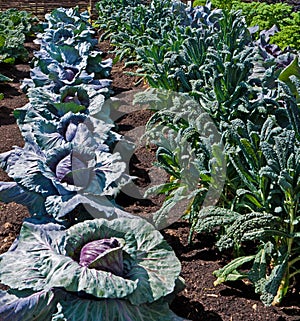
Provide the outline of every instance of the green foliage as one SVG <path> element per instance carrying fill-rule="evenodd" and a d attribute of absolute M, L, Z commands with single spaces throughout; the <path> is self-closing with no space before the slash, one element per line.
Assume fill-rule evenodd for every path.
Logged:
<path fill-rule="evenodd" d="M 274 24 L 279 28 L 279 32 L 271 37 L 271 43 L 277 44 L 281 48 L 283 49 L 288 46 L 298 50 L 300 49 L 300 37 L 299 32 L 300 16 L 300 12 L 292 12 L 292 6 L 284 3 L 269 4 L 262 2 L 257 2 L 245 3 L 241 1 L 234 1 L 233 4 L 232 9 L 237 10 L 242 10 L 242 13 L 245 17 L 248 26 L 259 26 L 259 31 L 270 29 Z"/>
<path fill-rule="evenodd" d="M 294 60 L 279 74 L 278 79 L 282 82 L 286 84 L 289 88 L 291 92 L 294 96 L 296 98 L 296 102 L 300 104 L 300 72 L 299 59 L 297 55 Z"/>
<path fill-rule="evenodd" d="M 237 1 L 235 1 L 233 5 L 233 10 L 242 10 L 242 12 L 245 17 L 246 21 L 249 26 L 253 26 L 258 25 L 260 28 L 260 30 L 266 30 L 271 28 L 274 24 L 280 27 L 284 24 L 285 19 L 290 18 L 292 11 L 292 7 L 284 3 L 268 4 L 264 2 L 259 2 L 253 1 L 255 2 L 248 3 Z"/>
<path fill-rule="evenodd" d="M 16 9 L 9 9 L 0 13 L 0 62 L 9 63 L 14 63 L 16 59 L 26 60 L 28 57 L 28 53 L 24 46 L 24 43 L 27 36 L 31 35 L 33 32 L 32 26 L 38 21 L 35 17 L 25 11 L 19 11 Z"/>
<path fill-rule="evenodd" d="M 271 43 L 277 44 L 282 48 L 284 48 L 288 46 L 297 50 L 300 50 L 300 38 L 299 34 L 300 18 L 300 12 L 295 12 L 291 14 L 291 18 L 288 18 L 284 20 L 284 24 L 281 25 L 280 30 L 279 32 L 274 35 L 271 39 Z"/>
<path fill-rule="evenodd" d="M 248 121 L 236 120 L 227 135 L 225 149 L 230 161 L 241 179 L 241 183 L 236 191 L 236 198 L 231 207 L 233 209 L 210 208 L 200 211 L 195 229 L 199 232 L 212 230 L 217 227 L 222 227 L 223 231 L 218 240 L 217 245 L 220 249 L 236 247 L 241 254 L 240 248 L 246 242 L 252 241 L 257 246 L 256 253 L 253 249 L 250 256 L 241 255 L 223 268 L 214 273 L 218 278 L 216 284 L 233 279 L 232 273 L 236 279 L 248 277 L 254 284 L 256 291 L 261 294 L 261 300 L 267 305 L 279 303 L 288 290 L 294 276 L 300 272 L 298 264 L 299 252 L 299 243 L 298 236 L 300 231 L 298 206 L 300 198 L 299 184 L 300 180 L 300 141 L 297 127 L 290 129 L 293 125 L 292 120 L 299 119 L 299 110 L 291 107 L 294 98 L 290 95 L 290 104 L 286 104 L 286 114 L 290 120 L 286 127 L 279 126 L 275 116 L 269 116 L 262 127 L 258 127 Z M 245 271 L 243 256 L 247 262 L 253 260 L 253 267 Z M 231 210 L 236 208 L 237 212 Z"/>
<path fill-rule="evenodd" d="M 12 8 L 5 11 L 1 12 L 1 20 L 5 22 L 4 23 L 10 25 L 8 26 L 13 26 L 14 29 L 18 29 L 27 36 L 31 36 L 32 35 L 35 28 L 35 26 L 38 21 L 38 19 L 30 13 L 26 11 L 21 11 L 17 9 L 13 8 Z"/>
<path fill-rule="evenodd" d="M 124 218 L 110 221 L 105 219 L 95 219 L 77 224 L 66 230 L 55 224 L 33 224 L 29 222 L 24 223 L 18 241 L 14 243 L 14 249 L 2 254 L 0 258 L 1 283 L 10 287 L 7 292 L 0 291 L 0 313 L 2 321 L 19 320 L 51 321 L 58 320 L 84 320 L 105 321 L 109 320 L 120 321 L 130 320 L 135 321 L 145 320 L 154 321 L 184 321 L 169 309 L 168 304 L 177 292 L 185 287 L 180 276 L 181 265 L 175 254 L 159 232 L 148 222 L 140 218 Z"/>
<path fill-rule="evenodd" d="M 279 32 L 271 37 L 271 43 L 276 44 L 283 49 L 289 46 L 297 50 L 300 50 L 300 38 L 299 34 L 300 16 L 300 12 L 293 12 L 293 7 L 285 3 L 280 2 L 280 3 L 269 4 L 265 2 L 251 1 L 253 2 L 245 2 L 238 0 L 212 0 L 211 4 L 213 8 L 217 8 L 231 10 L 241 10 L 242 14 L 245 18 L 248 27 L 259 26 L 259 31 L 271 29 L 274 24 L 279 28 Z M 196 0 L 192 3 L 194 7 L 199 6 L 203 6 L 208 2 L 204 0 Z M 258 36 L 259 32 L 255 34 Z"/>
<path fill-rule="evenodd" d="M 153 219 L 155 225 L 159 228 L 166 226 L 170 220 L 178 219 L 185 212 L 188 219 L 194 224 L 200 208 L 205 198 L 213 200 L 218 197 L 223 185 L 225 177 L 224 169 L 225 165 L 224 155 L 222 155 L 222 144 L 220 141 L 220 137 L 211 118 L 194 100 L 187 95 L 158 90 L 151 90 L 143 95 L 139 95 L 136 99 L 138 102 L 145 101 L 147 96 L 151 105 L 151 100 L 155 97 L 153 106 L 159 109 L 148 122 L 146 134 L 149 140 L 158 146 L 156 165 L 164 169 L 170 176 L 170 182 L 152 187 L 147 191 L 147 195 L 154 193 L 165 194 L 166 200 L 158 211 L 154 215 Z M 181 202 L 181 206 L 177 205 Z"/>
<path fill-rule="evenodd" d="M 236 0 L 212 0 L 211 3 L 214 8 L 227 9 L 231 9 L 234 1 Z M 203 0 L 196 0 L 194 1 L 193 2 L 193 7 L 200 6 L 204 6 L 209 1 Z"/>
<path fill-rule="evenodd" d="M 220 226 L 223 231 L 216 244 L 221 249 L 234 247 L 240 250 L 237 258 L 215 273 L 218 278 L 215 284 L 236 279 L 249 278 L 254 284 L 256 292 L 261 294 L 261 300 L 267 305 L 279 303 L 287 292 L 290 285 L 295 275 L 300 273 L 299 264 L 299 240 L 298 236 L 300 231 L 298 206 L 300 198 L 299 184 L 300 180 L 300 141 L 296 137 L 295 131 L 278 126 L 276 120 L 272 117 L 267 119 L 263 127 L 255 133 L 252 126 L 235 128 L 232 129 L 232 136 L 227 138 L 229 157 L 242 181 L 244 187 L 236 191 L 237 198 L 232 205 L 238 212 L 222 208 L 208 208 L 201 210 L 195 228 L 196 232 L 211 231 Z M 241 247 L 250 240 L 256 245 L 249 255 L 241 255 Z M 244 263 L 250 261 L 254 262 L 251 268 L 245 268 Z M 244 247 L 244 251 L 249 251 Z M 298 109 L 294 112 L 299 113 Z M 242 125 L 242 121 L 238 122 Z"/>
<path fill-rule="evenodd" d="M 180 35 L 175 38 L 169 37 L 169 42 L 164 46 L 155 45 L 148 47 L 144 46 L 137 49 L 137 62 L 140 67 L 136 73 L 144 74 L 151 87 L 177 91 L 182 92 L 193 92 L 194 96 L 198 97 L 209 94 L 218 97 L 218 101 L 221 103 L 229 99 L 230 95 L 234 101 L 236 94 L 240 91 L 244 91 L 244 88 L 237 87 L 237 83 L 242 84 L 244 78 L 247 78 L 252 67 L 251 58 L 255 53 L 252 47 L 247 47 L 251 38 L 248 30 L 241 17 L 236 13 L 230 14 L 227 12 L 220 13 L 216 11 L 212 11 L 210 15 L 211 19 L 214 23 L 210 24 L 200 23 L 197 29 L 177 29 L 177 33 Z M 162 48 L 159 55 L 156 54 L 158 47 Z M 240 61 L 244 63 L 236 63 Z"/>
<path fill-rule="evenodd" d="M 253 41 L 247 26 L 259 23 L 261 30 L 271 28 L 275 22 L 281 31 L 286 27 L 298 23 L 298 14 L 292 14 L 291 7 L 281 4 L 270 6 L 264 3 L 241 4 L 237 1 L 213 1 L 211 5 L 227 10 L 211 10 L 210 5 L 190 9 L 181 4 L 171 8 L 182 19 L 170 28 L 160 24 L 160 36 L 151 32 L 159 25 L 154 23 L 148 31 L 149 37 L 145 39 L 145 13 L 138 9 L 125 9 L 123 15 L 113 21 L 108 29 L 120 32 L 119 23 L 128 24 L 140 15 L 142 23 L 139 30 L 129 31 L 130 39 L 123 34 L 124 41 L 119 37 L 115 45 L 123 50 L 121 54 L 136 59 L 128 63 L 138 65 L 137 74 L 145 78 L 150 86 L 158 90 L 148 90 L 145 98 L 140 95 L 136 100 L 147 102 L 156 112 L 147 124 L 147 137 L 158 146 L 156 165 L 165 170 L 170 177 L 168 182 L 151 188 L 148 192 L 164 194 L 166 199 L 161 208 L 154 215 L 154 223 L 160 228 L 183 216 L 190 221 L 192 231 L 217 233 L 217 245 L 220 250 L 232 248 L 236 257 L 223 268 L 215 272 L 217 283 L 247 278 L 252 281 L 256 292 L 261 295 L 261 300 L 267 305 L 279 303 L 287 292 L 296 275 L 300 273 L 299 261 L 299 199 L 300 161 L 299 65 L 297 53 L 283 52 L 268 43 L 270 32 L 261 34 L 260 41 Z M 153 2 L 150 7 L 154 14 L 157 3 Z M 121 18 L 131 10 L 126 22 Z M 247 20 L 237 11 L 231 9 L 241 9 Z M 297 48 L 297 38 L 293 38 L 293 47 Z M 182 93 L 174 96 L 171 91 Z M 134 40 L 133 34 L 141 36 Z"/>
<path fill-rule="evenodd" d="M 6 292 L 0 290 L 0 317 L 1 321 L 22 320 L 87 320 L 102 321 L 113 320 L 184 321 L 168 308 L 176 293 L 185 287 L 180 275 L 181 265 L 171 248 L 152 224 L 120 209 L 113 200 L 119 175 L 124 176 L 120 181 L 120 188 L 127 181 L 126 164 L 117 160 L 122 157 L 114 148 L 118 144 L 119 151 L 131 154 L 131 143 L 110 130 L 114 127 L 110 114 L 110 104 L 104 104 L 110 80 L 99 81 L 97 77 L 103 67 L 108 77 L 112 61 L 101 62 L 102 52 L 91 50 L 95 44 L 90 28 L 81 24 L 81 18 L 86 21 L 88 17 L 77 10 L 60 8 L 47 15 L 48 25 L 41 37 L 41 51 L 36 54 L 35 68 L 30 72 L 38 78 L 37 86 L 27 91 L 31 102 L 15 113 L 25 140 L 25 146 L 0 155 L 0 165 L 8 171 L 15 182 L 1 182 L 0 200 L 6 202 L 14 201 L 27 205 L 34 217 L 23 224 L 19 237 L 8 252 L 0 256 L 1 283 L 7 285 Z M 68 223 L 64 226 L 55 223 L 50 216 L 62 209 Z M 78 215 L 71 223 L 67 203 L 60 207 L 65 200 Z M 102 220 L 98 218 L 109 208 L 113 209 L 114 215 Z M 111 185 L 112 189 L 100 197 L 92 192 L 102 193 L 107 185 Z M 80 76 L 87 81 L 82 87 L 75 82 Z M 37 65 L 44 58 L 45 69 L 38 71 Z M 86 189 L 87 200 L 81 192 L 82 187 Z M 99 170 L 98 166 L 105 170 L 108 176 Z M 60 81 L 53 86 L 49 81 Z M 115 214 L 124 218 L 114 219 Z M 76 28 L 76 22 L 80 24 L 82 28 Z M 64 86 L 65 79 L 68 86 Z M 79 160 L 79 153 L 83 158 Z M 20 166 L 14 167 L 18 162 Z"/>
<path fill-rule="evenodd" d="M 115 51 L 114 50 L 117 59 L 121 60 L 126 57 L 132 57 L 136 55 L 136 48 L 138 47 L 151 45 L 156 39 L 161 39 L 163 34 L 172 32 L 173 28 L 178 24 L 179 17 L 170 13 L 170 8 L 171 4 L 170 0 L 159 1 L 157 0 L 153 0 L 151 5 L 144 4 L 143 1 L 125 1 L 115 0 L 108 3 L 100 1 L 95 8 L 97 8 L 99 17 L 96 23 L 99 27 L 105 30 L 104 34 L 102 34 L 102 39 L 109 35 L 112 45 L 117 47 Z"/>
<path fill-rule="evenodd" d="M 171 102 L 167 97 L 162 98 L 159 90 L 154 100 L 157 106 L 161 106 L 148 123 L 148 134 L 157 145 L 157 164 L 171 176 L 170 182 L 151 188 L 150 192 L 166 194 L 166 200 L 160 210 L 155 213 L 154 220 L 158 227 L 164 226 L 180 206 L 186 204 L 182 212 L 191 224 L 191 231 L 204 232 L 218 231 L 217 245 L 220 250 L 232 248 L 237 257 L 222 269 L 215 272 L 217 283 L 247 278 L 252 281 L 263 302 L 267 305 L 280 303 L 295 275 L 299 273 L 298 261 L 299 251 L 298 237 L 299 229 L 297 208 L 298 210 L 299 158 L 299 111 L 297 107 L 299 84 L 297 78 L 299 65 L 296 55 L 285 56 L 279 52 L 276 58 L 251 42 L 246 24 L 236 12 L 211 11 L 211 16 L 218 16 L 217 22 L 209 24 L 198 22 L 198 29 L 190 29 L 184 34 L 185 39 L 171 51 L 162 54 L 149 48 L 137 48 L 137 58 L 140 66 L 139 73 L 144 73 L 151 87 L 188 93 L 197 99 L 198 104 L 185 103 L 179 99 Z M 216 208 L 203 208 L 209 189 L 215 183 L 214 174 L 223 164 L 221 155 L 227 160 L 227 175 L 222 195 Z M 203 133 L 205 126 L 196 115 L 203 115 L 204 110 L 213 121 L 215 126 L 221 131 L 224 150 L 212 140 L 206 141 Z M 284 69 L 283 61 L 292 63 Z M 252 243 L 250 254 L 246 245 Z"/>

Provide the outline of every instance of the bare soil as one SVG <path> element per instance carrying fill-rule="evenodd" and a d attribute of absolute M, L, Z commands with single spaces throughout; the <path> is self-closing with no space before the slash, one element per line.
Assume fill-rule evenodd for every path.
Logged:
<path fill-rule="evenodd" d="M 194 235 L 192 244 L 188 244 L 189 224 L 181 220 L 164 229 L 163 234 L 176 253 L 182 264 L 182 275 L 186 282 L 186 288 L 176 298 L 171 306 L 174 312 L 181 316 L 194 321 L 254 321 L 258 320 L 265 321 L 300 321 L 300 290 L 299 285 L 293 288 L 288 294 L 280 306 L 276 307 L 264 307 L 255 293 L 252 285 L 246 282 L 239 282 L 224 284 L 216 287 L 212 284 L 216 279 L 211 273 L 225 264 L 232 258 L 231 253 L 220 253 L 214 246 L 215 235 Z M 0 92 L 4 93 L 5 97 L 0 103 L 0 152 L 9 151 L 14 145 L 23 146 L 23 141 L 13 115 L 13 110 L 27 103 L 27 98 L 20 89 L 20 80 L 29 76 L 30 67 L 28 63 L 18 63 L 14 66 L 0 65 L 0 72 L 12 78 L 13 83 L 0 84 Z M 7 251 L 12 242 L 18 235 L 23 219 L 29 216 L 28 211 L 22 206 L 14 203 L 6 204 L 0 203 L 0 253 Z M 152 168 L 155 157 L 155 148 L 139 148 L 131 159 L 131 174 L 139 177 L 138 184 L 147 186 L 149 180 L 149 173 Z M 148 200 L 138 200 L 121 194 L 117 200 L 127 211 L 143 216 L 151 214 L 158 209 L 162 202 L 162 198 L 158 197 Z M 123 63 L 117 63 L 113 68 L 112 74 L 113 84 L 113 90 L 117 94 L 137 88 L 133 84 L 138 80 L 123 73 L 125 69 Z M 133 128 L 144 125 L 151 115 L 148 111 L 141 110 L 126 114 L 117 121 L 120 132 L 124 134 Z M 99 45 L 103 52 L 111 49 L 107 41 L 106 41 Z M 9 177 L 4 172 L 0 170 L 0 181 L 8 181 Z M 35 46 L 31 43 L 25 44 L 31 53 Z"/>

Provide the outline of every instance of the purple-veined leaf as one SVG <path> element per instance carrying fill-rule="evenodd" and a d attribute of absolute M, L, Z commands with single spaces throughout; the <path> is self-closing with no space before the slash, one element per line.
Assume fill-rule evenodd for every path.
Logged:
<path fill-rule="evenodd" d="M 20 295 L 10 294 L 6 292 L 0 291 L 0 321 L 52 321 L 52 314 L 56 313 L 57 309 L 56 305 L 58 300 L 52 291 L 42 291 L 24 296 L 24 294 Z M 16 294 L 19 293 L 15 291 Z"/>

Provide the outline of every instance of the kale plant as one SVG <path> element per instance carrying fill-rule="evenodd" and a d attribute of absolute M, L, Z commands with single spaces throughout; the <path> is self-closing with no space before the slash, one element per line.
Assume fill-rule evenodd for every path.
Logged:
<path fill-rule="evenodd" d="M 300 146 L 294 130 L 278 126 L 274 117 L 269 117 L 261 129 L 248 122 L 247 127 L 241 120 L 232 129 L 232 137 L 227 138 L 227 150 L 230 160 L 241 179 L 242 183 L 236 193 L 236 198 L 232 204 L 231 209 L 217 208 L 206 208 L 200 212 L 195 230 L 199 232 L 212 231 L 217 227 L 222 227 L 224 234 L 218 239 L 217 246 L 221 249 L 236 247 L 238 257 L 215 273 L 218 278 L 216 284 L 226 281 L 248 278 L 253 282 L 256 292 L 261 295 L 261 300 L 267 305 L 279 303 L 287 292 L 295 277 L 299 272 L 299 233 L 298 214 L 300 170 L 299 166 Z M 254 247 L 250 253 L 243 247 L 250 242 L 254 242 Z M 251 260 L 253 264 L 251 268 L 245 271 L 244 264 Z"/>
<path fill-rule="evenodd" d="M 162 34 L 172 34 L 174 28 L 179 25 L 180 17 L 173 13 L 171 9 L 173 3 L 168 0 L 160 1 L 154 0 L 149 4 L 145 4 L 141 2 L 125 2 L 117 0 L 111 3 L 99 2 L 97 6 L 99 17 L 99 24 L 105 31 L 101 38 L 109 36 L 112 45 L 117 47 L 114 51 L 117 59 L 121 60 L 126 57 L 136 57 L 136 48 L 144 46 L 150 46 L 158 40 L 163 39 Z"/>

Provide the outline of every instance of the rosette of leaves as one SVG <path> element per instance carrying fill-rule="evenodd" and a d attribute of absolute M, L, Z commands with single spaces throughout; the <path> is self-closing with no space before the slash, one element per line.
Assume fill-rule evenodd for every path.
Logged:
<path fill-rule="evenodd" d="M 19 238 L 9 251 L 2 255 L 0 259 L 1 283 L 5 284 L 11 288 L 6 292 L 1 291 L 0 300 L 0 317 L 2 321 L 17 320 L 29 321 L 60 320 L 69 320 L 120 321 L 127 320 L 138 321 L 142 320 L 157 321 L 184 321 L 170 310 L 168 305 L 175 293 L 183 288 L 183 281 L 179 276 L 181 269 L 181 265 L 175 254 L 159 232 L 154 229 L 152 225 L 140 218 L 119 218 L 111 221 L 100 219 L 89 220 L 75 225 L 66 230 L 55 224 L 40 225 L 24 222 Z M 15 264 L 16 260 L 21 264 Z"/>
<path fill-rule="evenodd" d="M 90 73 L 94 73 L 95 78 L 106 77 L 110 75 L 112 64 L 112 59 L 109 58 L 105 60 L 102 59 L 103 53 L 99 51 L 92 50 L 92 43 L 85 41 L 81 41 L 74 45 L 68 45 L 64 43 L 61 45 L 51 43 L 45 48 L 42 47 L 40 51 L 35 53 L 35 55 L 38 59 L 43 61 L 38 61 L 37 65 L 41 67 L 44 71 L 44 65 L 48 60 L 51 64 L 51 59 L 55 60 L 63 64 L 63 66 L 74 66 L 84 64 L 86 64 L 87 72 Z"/>
<path fill-rule="evenodd" d="M 114 199 L 120 189 L 131 181 L 131 177 L 126 174 L 126 164 L 122 160 L 119 153 L 112 154 L 107 151 L 108 147 L 96 145 L 91 148 L 70 144 L 59 148 L 46 151 L 42 151 L 37 144 L 27 142 L 23 148 L 17 147 L 13 150 L 0 155 L 1 166 L 15 182 L 0 182 L 0 199 L 4 202 L 15 202 L 27 206 L 30 213 L 35 216 L 43 217 L 52 217 L 57 221 L 64 224 L 71 224 L 75 219 L 80 220 L 75 209 L 79 206 L 85 206 L 86 217 L 94 216 L 111 218 L 127 214 L 116 206 Z M 81 137 L 83 141 L 90 139 L 90 134 L 85 138 L 83 133 Z"/>
<path fill-rule="evenodd" d="M 14 114 L 22 134 L 26 141 L 35 141 L 43 149 L 53 148 L 69 142 L 76 142 L 85 130 L 87 138 L 88 131 L 90 134 L 90 140 L 83 142 L 85 146 L 89 146 L 106 143 L 112 148 L 114 143 L 123 139 L 122 136 L 112 131 L 113 126 L 113 122 L 110 116 L 110 104 L 105 102 L 105 96 L 98 92 L 90 88 L 87 90 L 82 86 L 69 86 L 62 88 L 60 94 L 45 91 L 41 88 L 30 89 L 28 94 L 30 102 L 23 107 L 15 110 Z"/>
<path fill-rule="evenodd" d="M 54 10 L 49 14 L 44 15 L 46 20 L 43 24 L 43 33 L 36 34 L 38 39 L 34 41 L 42 46 L 40 47 L 46 48 L 47 46 L 52 44 L 57 45 L 68 45 L 73 46 L 81 42 L 89 42 L 93 47 L 97 44 L 97 40 L 94 37 L 95 32 L 91 26 L 88 21 L 89 17 L 87 12 L 80 13 L 78 7 L 73 8 L 58 8 Z"/>
<path fill-rule="evenodd" d="M 125 140 L 118 134 L 113 131 L 114 125 L 105 123 L 105 122 L 84 114 L 79 114 L 77 115 L 70 112 L 63 116 L 62 116 L 59 122 L 54 120 L 50 121 L 41 118 L 34 121 L 31 126 L 31 131 L 22 131 L 23 137 L 26 141 L 30 141 L 34 140 L 40 147 L 41 149 L 46 150 L 62 147 L 71 143 L 78 146 L 83 145 L 86 147 L 96 148 L 97 145 L 100 149 L 112 152 L 115 145 L 121 141 L 125 143 Z"/>
<path fill-rule="evenodd" d="M 133 144 L 121 135 L 113 131 L 114 125 L 86 114 L 74 114 L 73 112 L 69 112 L 62 116 L 59 120 L 55 119 L 50 120 L 42 117 L 35 117 L 29 120 L 30 112 L 25 122 L 19 123 L 22 135 L 25 141 L 35 142 L 40 148 L 40 149 L 45 151 L 59 148 L 67 146 L 71 143 L 75 146 L 82 146 L 100 150 L 112 153 L 116 148 L 122 157 L 130 154 L 131 155 L 133 151 Z"/>
<path fill-rule="evenodd" d="M 99 89 L 110 86 L 112 80 L 106 79 L 110 74 L 112 66 L 112 60 L 108 59 L 103 61 L 101 52 L 90 52 L 90 44 L 85 42 L 74 47 L 66 45 L 60 46 L 51 46 L 52 51 L 42 49 L 36 54 L 37 58 L 34 68 L 32 68 L 30 73 L 31 79 L 26 79 L 23 87 L 43 87 L 58 93 L 63 86 L 71 85 L 88 84 L 92 86 L 96 89 Z"/>
<path fill-rule="evenodd" d="M 54 30 L 66 25 L 73 26 L 74 26 L 74 29 L 80 27 L 84 22 L 87 27 L 89 24 L 89 15 L 88 11 L 80 12 L 79 7 L 77 6 L 73 8 L 65 8 L 61 7 L 53 10 L 52 12 L 45 15 L 46 25 L 47 23 L 47 28 L 52 29 Z M 80 29 L 81 28 L 79 28 L 78 33 Z"/>
<path fill-rule="evenodd" d="M 16 118 L 24 140 L 34 142 L 43 150 L 54 149 L 71 143 L 75 145 L 83 146 L 93 148 L 99 148 L 111 152 L 117 148 L 122 156 L 132 154 L 133 144 L 119 134 L 114 131 L 115 126 L 110 116 L 111 110 L 111 104 L 115 103 L 110 100 L 105 100 L 105 96 L 90 88 L 88 91 L 80 86 L 78 87 L 67 87 L 62 90 L 61 95 L 45 92 L 40 88 L 31 89 L 29 92 L 30 103 L 21 108 L 15 110 L 14 114 Z"/>
<path fill-rule="evenodd" d="M 81 42 L 86 42 L 90 43 L 93 47 L 97 44 L 97 40 L 94 37 L 95 31 L 87 27 L 85 23 L 81 23 L 77 29 L 74 25 L 64 25 L 56 29 L 48 29 L 50 28 L 45 29 L 43 33 L 37 34 L 37 39 L 33 41 L 37 44 L 41 45 L 41 48 L 45 49 L 49 46 L 53 44 L 57 46 L 66 45 L 74 46 Z"/>
<path fill-rule="evenodd" d="M 32 131 L 31 126 L 37 121 L 41 119 L 48 121 L 54 121 L 58 123 L 62 117 L 68 113 L 81 114 L 90 115 L 111 125 L 112 121 L 110 114 L 109 104 L 105 103 L 105 98 L 107 97 L 108 93 L 107 89 L 100 92 L 88 86 L 81 85 L 79 86 L 67 86 L 62 88 L 58 94 L 51 92 L 45 91 L 43 87 L 30 89 L 28 93 L 29 103 L 22 107 L 15 110 L 14 112 L 17 122 L 23 133 L 27 131 Z"/>

